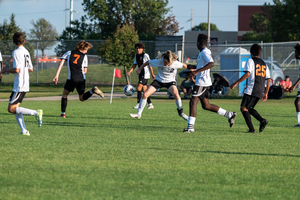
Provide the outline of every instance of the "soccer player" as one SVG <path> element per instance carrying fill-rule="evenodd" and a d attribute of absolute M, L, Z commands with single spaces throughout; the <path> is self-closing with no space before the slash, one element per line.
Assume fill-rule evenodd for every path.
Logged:
<path fill-rule="evenodd" d="M 95 86 L 89 91 L 85 92 L 85 74 L 87 73 L 88 61 L 86 54 L 89 49 L 92 48 L 92 44 L 85 41 L 80 41 L 74 50 L 67 51 L 62 57 L 62 59 L 59 65 L 55 76 L 53 80 L 57 85 L 60 72 L 63 65 L 65 61 L 67 61 L 68 69 L 68 77 L 66 82 L 64 88 L 61 101 L 61 113 L 60 117 L 65 118 L 65 114 L 67 105 L 67 98 L 70 92 L 73 92 L 76 87 L 77 93 L 78 91 L 80 101 L 84 101 L 90 98 L 94 93 L 98 95 L 103 98 L 104 96 L 103 92 L 101 91 Z"/>
<path fill-rule="evenodd" d="M 1 73 L 3 69 L 3 61 L 2 56 L 0 51 L 0 85 L 2 81 L 3 74 Z"/>
<path fill-rule="evenodd" d="M 145 92 L 147 88 L 148 79 L 150 79 L 150 72 L 153 79 L 155 79 L 155 75 L 153 74 L 153 70 L 151 66 L 147 65 L 149 66 L 144 67 L 140 74 L 139 75 L 139 81 L 137 87 L 137 104 L 132 108 L 138 109 L 139 103 L 142 96 L 142 89 L 144 93 Z M 144 63 L 151 59 L 150 58 L 148 54 L 143 52 L 145 48 L 145 46 L 144 44 L 140 42 L 135 44 L 135 48 L 137 53 L 135 56 L 135 59 L 133 64 L 131 68 L 128 72 L 127 75 L 130 76 L 130 73 L 136 68 L 137 64 L 139 68 L 143 63 Z M 154 107 L 150 99 L 150 97 L 148 97 L 147 99 L 148 107 L 146 108 L 150 109 L 153 109 Z"/>
<path fill-rule="evenodd" d="M 259 100 L 266 101 L 268 97 L 268 94 L 270 86 L 270 74 L 268 66 L 265 63 L 260 57 L 262 52 L 262 47 L 258 44 L 253 44 L 250 49 L 251 58 L 248 59 L 245 65 L 244 72 L 246 73 L 234 83 L 230 85 L 230 88 L 233 89 L 240 83 L 247 79 L 247 85 L 244 91 L 244 95 L 242 100 L 240 109 L 242 113 L 246 123 L 249 129 L 248 133 L 256 133 L 252 123 L 250 114 L 256 119 L 260 122 L 259 132 L 263 131 L 268 122 L 266 119 L 262 118 L 260 114 L 254 109 L 255 106 Z M 267 80 L 267 85 L 265 88 L 265 80 Z"/>
<path fill-rule="evenodd" d="M 21 107 L 19 107 L 23 100 L 26 94 L 29 90 L 29 72 L 33 72 L 33 67 L 30 55 L 26 48 L 23 46 L 25 42 L 25 35 L 20 32 L 16 32 L 13 36 L 13 43 L 18 47 L 12 52 L 13 62 L 13 69 L 3 69 L 0 73 L 14 73 L 14 86 L 13 90 L 9 99 L 8 112 L 14 114 L 15 114 L 16 119 L 21 130 L 20 135 L 30 136 L 29 132 L 26 128 L 24 120 L 23 115 L 29 115 L 36 116 L 40 128 L 42 124 L 42 120 L 43 110 L 33 110 Z"/>
<path fill-rule="evenodd" d="M 211 51 L 207 48 L 207 44 L 208 36 L 204 34 L 199 34 L 197 40 L 197 46 L 200 51 L 199 56 L 198 54 L 197 61 L 196 70 L 191 72 L 191 74 L 196 76 L 195 85 L 192 94 L 192 98 L 190 101 L 190 111 L 188 119 L 188 124 L 187 128 L 182 131 L 185 132 L 195 132 L 194 128 L 197 112 L 197 105 L 200 99 L 200 101 L 203 109 L 211 111 L 226 117 L 230 123 L 230 127 L 232 127 L 234 123 L 234 120 L 236 116 L 236 112 L 229 112 L 213 104 L 210 104 L 209 101 L 210 94 L 209 90 L 212 83 L 210 75 L 210 70 L 214 65 L 213 59 L 211 55 Z"/>
<path fill-rule="evenodd" d="M 149 65 L 149 64 L 153 67 L 158 67 L 158 72 L 154 80 L 147 89 L 144 93 L 140 101 L 137 113 L 135 114 L 130 114 L 131 117 L 141 119 L 142 113 L 147 101 L 147 98 L 159 89 L 163 87 L 166 87 L 170 93 L 174 96 L 177 109 L 178 113 L 183 119 L 187 120 L 187 115 L 184 114 L 183 111 L 181 99 L 179 95 L 178 90 L 176 86 L 176 82 L 175 78 L 177 73 L 177 69 L 182 68 L 182 67 L 186 68 L 188 66 L 176 60 L 179 58 L 173 53 L 171 51 L 167 51 L 167 52 L 160 54 L 157 59 L 150 60 L 142 64 L 136 71 L 139 75 L 144 67 Z"/>
<path fill-rule="evenodd" d="M 300 87 L 297 93 L 296 98 L 294 102 L 295 108 L 296 108 L 297 120 L 297 125 L 293 126 L 296 127 L 300 127 Z M 295 52 L 295 58 L 299 60 L 300 60 L 300 43 L 299 43 L 294 46 Z M 299 66 L 299 77 L 297 81 L 295 83 L 289 90 L 289 92 L 293 92 L 293 91 L 300 82 L 300 64 Z"/>

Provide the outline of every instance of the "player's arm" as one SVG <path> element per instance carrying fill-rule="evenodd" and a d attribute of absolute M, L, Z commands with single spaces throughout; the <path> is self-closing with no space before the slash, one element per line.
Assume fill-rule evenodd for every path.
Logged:
<path fill-rule="evenodd" d="M 133 64 L 129 71 L 127 73 L 128 76 L 130 76 L 130 73 L 136 68 L 136 64 Z"/>
<path fill-rule="evenodd" d="M 149 65 L 149 68 L 152 78 L 155 79 L 155 76 L 153 72 L 153 68 Z"/>
<path fill-rule="evenodd" d="M 13 68 L 9 69 L 4 69 L 3 68 L 2 73 L 19 73 L 20 71 L 20 69 L 18 68 Z"/>
<path fill-rule="evenodd" d="M 87 71 L 87 67 L 84 67 L 84 72 L 86 75 Z"/>
<path fill-rule="evenodd" d="M 143 70 L 145 66 L 150 65 L 149 62 L 150 61 L 148 61 L 144 63 L 135 71 L 139 74 L 140 74 L 142 70 Z"/>
<path fill-rule="evenodd" d="M 231 89 L 234 89 L 237 85 L 245 80 L 250 76 L 250 72 L 247 71 L 242 77 L 232 84 L 230 86 Z"/>
<path fill-rule="evenodd" d="M 28 69 L 28 72 L 33 72 L 33 69 Z"/>
<path fill-rule="evenodd" d="M 0 79 L 2 79 L 3 74 L 2 70 L 3 72 L 3 61 L 0 61 Z"/>
<path fill-rule="evenodd" d="M 262 99 L 261 97 L 262 101 L 266 101 L 268 97 L 268 94 L 271 82 L 271 79 L 267 79 L 267 85 L 264 93 Z"/>
<path fill-rule="evenodd" d="M 213 67 L 214 66 L 214 62 L 210 62 L 208 63 L 203 67 L 194 71 L 193 71 L 190 73 L 194 76 L 198 74 L 199 72 L 207 70 Z"/>
<path fill-rule="evenodd" d="M 294 85 L 290 87 L 289 91 L 290 93 L 293 92 L 293 91 L 300 82 L 300 78 L 298 78 L 298 79 Z"/>
<path fill-rule="evenodd" d="M 53 80 L 53 83 L 54 81 L 56 85 L 57 84 L 59 75 L 63 65 L 65 61 L 65 59 L 62 59 L 60 63 L 55 76 Z"/>

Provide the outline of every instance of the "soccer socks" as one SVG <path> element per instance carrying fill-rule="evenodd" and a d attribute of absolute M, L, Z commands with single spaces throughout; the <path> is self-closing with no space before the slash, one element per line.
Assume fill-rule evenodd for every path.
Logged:
<path fill-rule="evenodd" d="M 137 103 L 140 103 L 140 99 L 142 98 L 142 92 L 141 91 L 137 91 Z"/>
<path fill-rule="evenodd" d="M 24 119 L 22 114 L 15 114 L 16 121 L 17 121 L 20 128 L 21 128 L 21 132 L 24 133 L 28 132 L 27 131 L 25 124 Z"/>
<path fill-rule="evenodd" d="M 87 100 L 88 99 L 93 95 L 93 91 L 92 90 L 88 90 L 90 91 L 84 93 L 82 98 L 84 99 L 82 100 Z"/>
<path fill-rule="evenodd" d="M 152 103 L 150 97 L 148 97 L 147 100 L 148 105 L 151 105 Z"/>
<path fill-rule="evenodd" d="M 250 110 L 249 108 L 249 113 L 260 122 L 264 120 L 263 119 L 260 115 L 255 109 L 251 108 Z"/>
<path fill-rule="evenodd" d="M 175 100 L 176 105 L 178 110 L 181 110 L 182 109 L 182 105 L 181 98 L 178 99 L 180 100 Z"/>
<path fill-rule="evenodd" d="M 297 121 L 299 125 L 300 123 L 300 112 L 297 112 Z"/>
<path fill-rule="evenodd" d="M 194 117 L 189 116 L 188 120 L 188 124 L 187 129 L 190 130 L 194 130 L 194 126 L 196 118 Z"/>
<path fill-rule="evenodd" d="M 61 112 L 64 113 L 66 112 L 67 102 L 67 98 L 62 98 L 61 101 Z"/>
<path fill-rule="evenodd" d="M 21 107 L 17 107 L 16 110 L 16 114 L 26 115 L 30 115 L 35 116 L 37 115 L 37 111 L 35 110 L 33 110 Z"/>
<path fill-rule="evenodd" d="M 252 123 L 250 113 L 247 111 L 243 111 L 242 113 L 246 123 L 250 131 L 254 131 L 255 130 Z"/>
<path fill-rule="evenodd" d="M 232 117 L 233 112 L 229 112 L 221 108 L 219 108 L 219 111 L 218 109 L 217 114 L 221 115 L 229 119 Z"/>
<path fill-rule="evenodd" d="M 139 106 L 137 114 L 142 115 L 143 110 L 146 105 L 147 101 L 147 99 L 141 99 L 139 105 Z"/>

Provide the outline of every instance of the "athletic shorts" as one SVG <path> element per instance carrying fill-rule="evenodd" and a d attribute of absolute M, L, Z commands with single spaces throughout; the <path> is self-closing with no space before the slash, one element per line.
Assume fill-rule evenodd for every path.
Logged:
<path fill-rule="evenodd" d="M 144 77 L 139 77 L 139 84 L 142 84 L 143 86 L 147 85 L 148 81 L 148 79 L 144 79 Z"/>
<path fill-rule="evenodd" d="M 245 106 L 247 109 L 254 108 L 256 104 L 257 104 L 260 98 L 253 96 L 245 94 L 244 94 L 241 104 L 241 106 Z"/>
<path fill-rule="evenodd" d="M 22 103 L 24 96 L 25 98 L 26 92 L 12 92 L 10 97 L 9 99 L 9 103 L 11 104 L 15 104 Z"/>
<path fill-rule="evenodd" d="M 211 87 L 201 86 L 197 86 L 196 84 L 193 88 L 192 96 L 195 97 L 197 97 L 201 99 L 207 98 L 207 100 L 210 96 L 209 88 Z"/>
<path fill-rule="evenodd" d="M 85 80 L 76 81 L 72 80 L 69 80 L 69 78 L 66 82 L 65 87 L 64 85 L 64 89 L 70 92 L 73 92 L 76 87 L 76 89 L 79 95 L 82 95 L 85 91 Z"/>
<path fill-rule="evenodd" d="M 173 85 L 177 86 L 176 85 L 176 82 L 175 81 L 166 83 L 162 83 L 156 80 L 155 80 L 149 85 L 153 86 L 156 90 L 162 88 L 162 87 L 166 87 L 168 89 Z"/>

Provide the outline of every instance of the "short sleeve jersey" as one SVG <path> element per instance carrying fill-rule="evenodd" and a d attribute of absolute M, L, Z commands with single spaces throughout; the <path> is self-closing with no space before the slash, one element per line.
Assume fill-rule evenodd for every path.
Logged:
<path fill-rule="evenodd" d="M 199 54 L 197 58 L 197 69 L 199 69 L 203 67 L 209 63 L 210 62 L 214 62 L 212 56 L 211 57 L 211 52 L 208 48 L 204 48 Z M 200 86 L 211 86 L 212 84 L 211 78 L 210 75 L 210 69 L 197 73 L 196 78 L 195 85 Z"/>
<path fill-rule="evenodd" d="M 13 51 L 12 55 L 13 59 L 13 68 L 19 69 L 19 73 L 14 73 L 14 85 L 13 92 L 28 92 L 29 90 L 29 74 L 28 70 L 33 68 L 30 55 L 26 48 L 23 46 L 21 46 L 19 47 Z"/>
<path fill-rule="evenodd" d="M 86 76 L 85 78 L 84 68 L 86 68 L 88 67 L 88 63 L 87 56 L 79 51 L 75 50 L 71 51 L 69 51 L 65 53 L 61 58 L 67 60 L 68 70 L 68 80 L 73 80 L 78 81 L 85 80 Z"/>
<path fill-rule="evenodd" d="M 261 58 L 251 58 L 246 61 L 244 72 L 250 72 L 250 75 L 247 80 L 247 86 L 245 90 L 244 89 L 244 94 L 246 94 L 260 98 L 262 98 L 263 94 L 265 90 L 265 81 L 266 79 L 270 79 L 270 74 L 268 66 L 267 66 Z"/>
<path fill-rule="evenodd" d="M 137 67 L 139 67 L 144 63 L 150 60 L 150 58 L 148 54 L 147 53 L 143 53 L 141 54 L 136 54 L 135 57 L 134 64 L 139 66 Z M 150 79 L 150 71 L 149 66 L 145 66 L 144 68 L 139 75 L 140 78 L 149 79 Z"/>
<path fill-rule="evenodd" d="M 168 83 L 176 81 L 177 68 L 178 69 L 183 67 L 183 65 L 182 63 L 178 61 L 174 61 L 170 66 L 164 66 L 163 60 L 162 58 L 160 59 L 154 59 L 149 61 L 151 67 L 158 67 L 158 72 L 156 75 L 155 80 L 156 80 L 162 83 Z"/>

